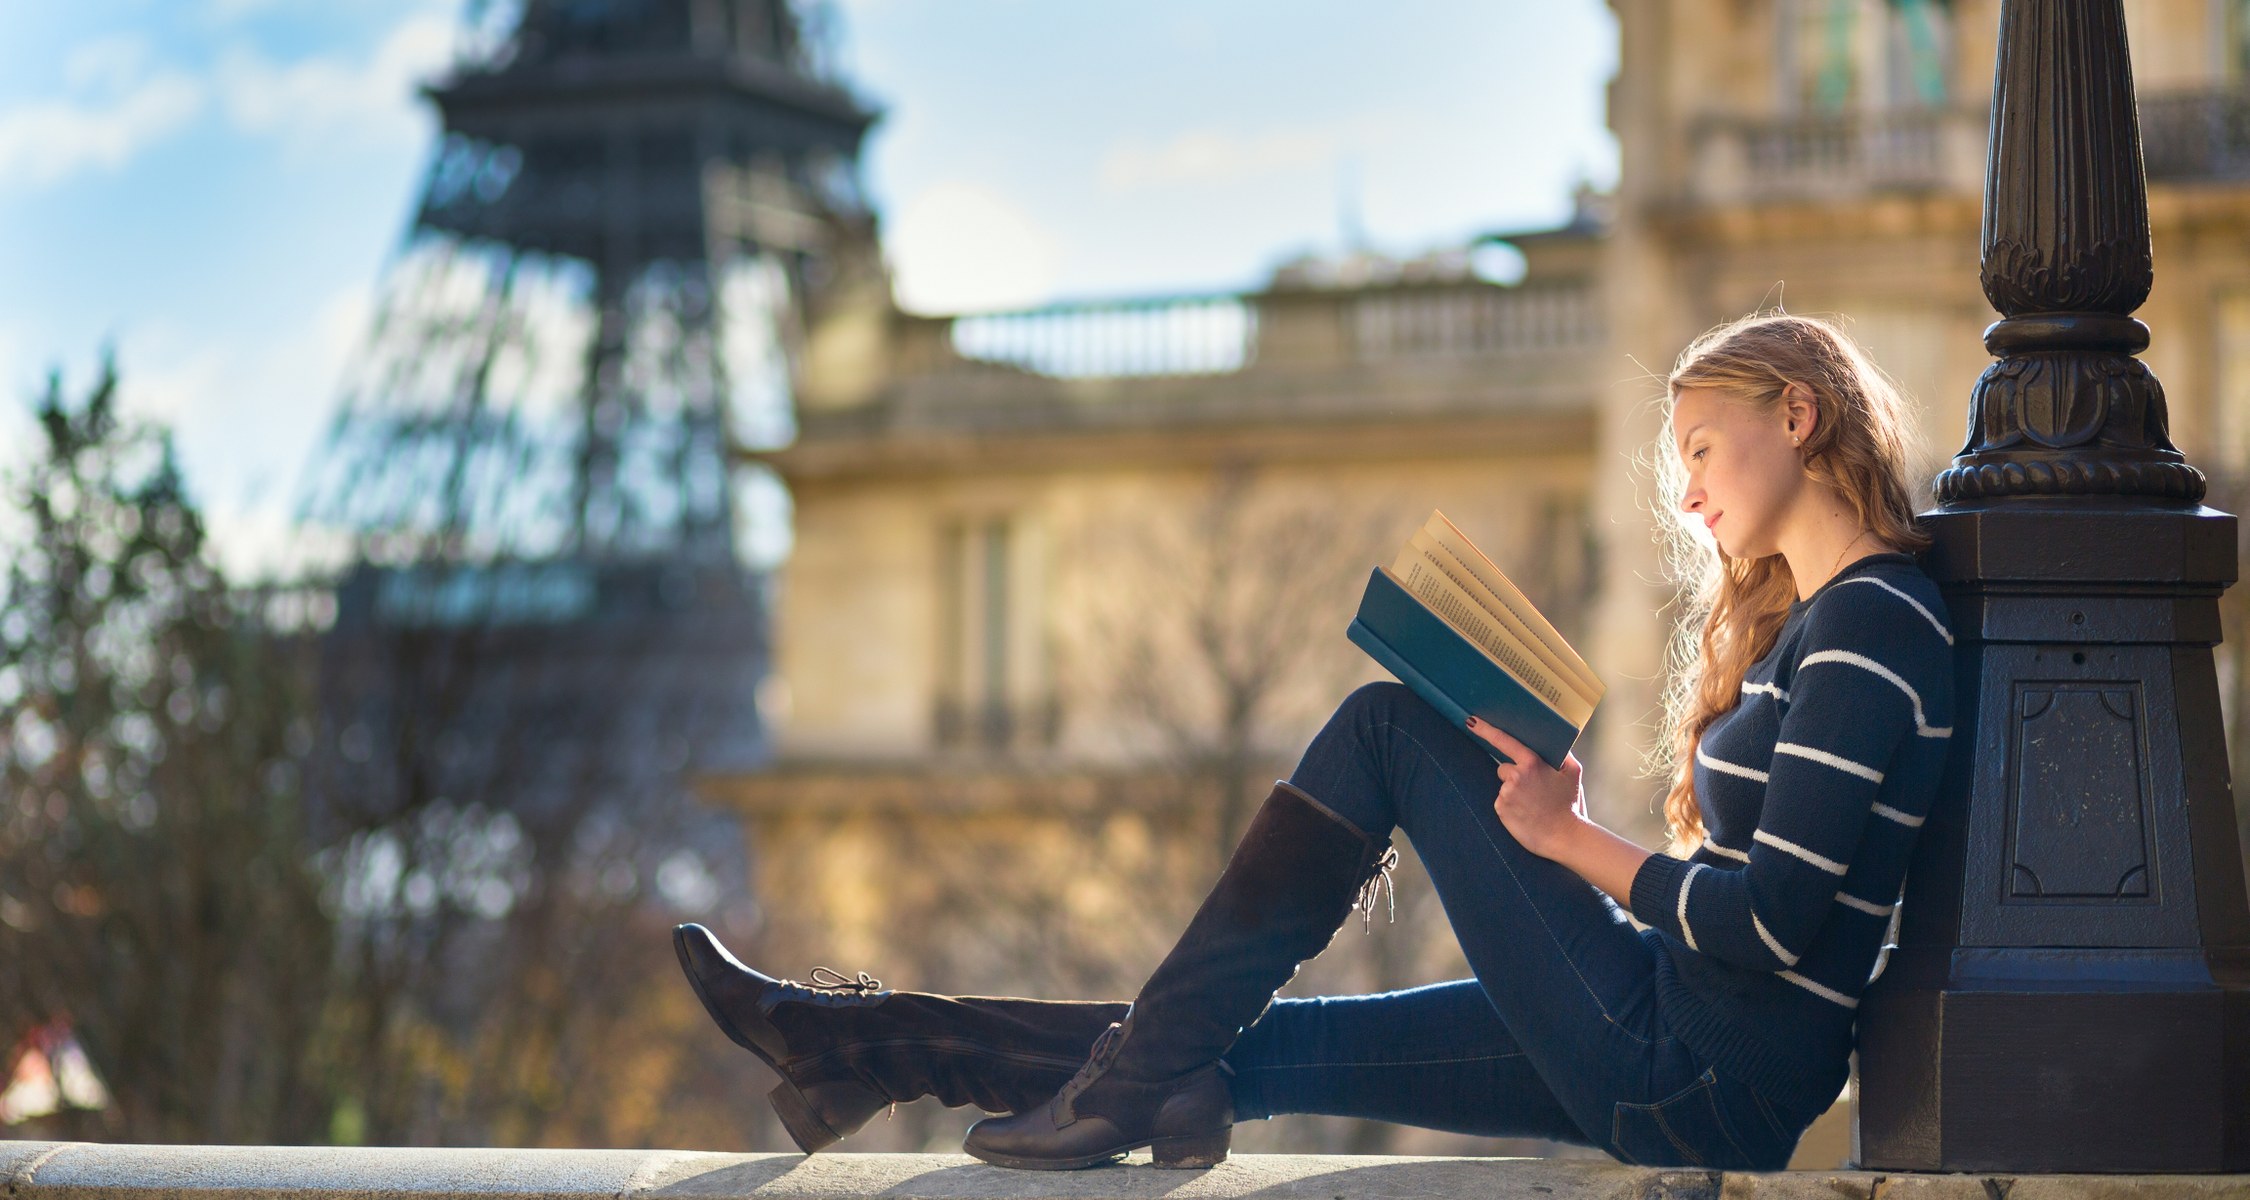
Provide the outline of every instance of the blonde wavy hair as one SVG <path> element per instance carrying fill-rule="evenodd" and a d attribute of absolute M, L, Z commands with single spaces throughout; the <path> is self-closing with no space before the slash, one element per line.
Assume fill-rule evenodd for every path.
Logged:
<path fill-rule="evenodd" d="M 1693 784 L 1694 751 L 1706 727 L 1738 704 L 1745 672 L 1772 648 L 1796 594 L 1796 582 L 1783 555 L 1735 559 L 1695 534 L 1698 518 L 1680 510 L 1688 479 L 1675 447 L 1673 417 L 1681 390 L 1702 387 L 1771 415 L 1792 384 L 1809 393 L 1819 416 L 1801 449 L 1806 474 L 1847 500 L 1861 525 L 1891 548 L 1914 553 L 1931 541 L 1917 521 L 1907 472 L 1919 442 L 1912 404 L 1842 329 L 1829 321 L 1774 311 L 1752 314 L 1707 331 L 1684 349 L 1667 379 L 1662 440 L 1653 450 L 1667 563 L 1684 601 L 1668 649 L 1663 732 L 1652 752 L 1649 774 L 1671 778 L 1663 809 L 1674 852 L 1684 856 L 1703 840 L 1705 828 Z"/>

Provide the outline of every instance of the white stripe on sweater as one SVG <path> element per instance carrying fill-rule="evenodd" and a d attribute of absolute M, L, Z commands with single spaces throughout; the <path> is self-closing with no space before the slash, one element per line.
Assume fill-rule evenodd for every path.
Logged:
<path fill-rule="evenodd" d="M 1698 762 L 1716 771 L 1764 783 L 1770 778 L 1768 772 L 1712 757 L 1705 752 L 1699 738 L 1696 753 Z"/>
<path fill-rule="evenodd" d="M 1893 807 L 1878 802 L 1873 805 L 1874 813 L 1908 827 L 1919 827 L 1926 821 L 1925 817 L 1911 815 Z"/>
<path fill-rule="evenodd" d="M 1950 647 L 1954 642 L 1954 637 L 1941 621 L 1927 608 L 1912 596 L 1880 578 L 1861 576 L 1843 581 L 1839 584 L 1870 583 L 1880 587 L 1905 601 L 1924 617 Z"/>
<path fill-rule="evenodd" d="M 1922 700 L 1915 688 L 1893 671 L 1872 659 L 1851 651 L 1830 649 L 1815 651 L 1804 656 L 1797 667 L 1800 672 L 1806 667 L 1825 662 L 1836 662 L 1863 668 L 1894 684 L 1910 699 L 1918 735 L 1935 738 L 1949 738 L 1952 727 L 1936 727 L 1929 724 L 1925 717 Z"/>
<path fill-rule="evenodd" d="M 1900 913 L 1894 910 L 1892 914 L 1885 933 L 1880 940 L 1882 944 L 1869 978 L 1870 985 L 1882 973 L 1885 968 L 1890 950 L 1895 948 L 1900 922 Z"/>
<path fill-rule="evenodd" d="M 1884 773 L 1821 749 L 1788 742 L 1776 742 L 1775 753 L 1785 753 L 1815 761 L 1877 783 L 1883 781 Z"/>
<path fill-rule="evenodd" d="M 1769 950 L 1786 966 L 1794 966 L 1801 956 L 1790 953 L 1767 929 L 1753 910 L 1751 915 L 1754 928 Z"/>
<path fill-rule="evenodd" d="M 1795 843 L 1772 834 L 1761 827 L 1753 833 L 1754 840 L 1777 848 L 1827 872 L 1839 876 L 1846 875 L 1847 866 Z"/>
<path fill-rule="evenodd" d="M 1690 865 L 1683 878 L 1677 905 L 1677 916 L 1685 940 L 1690 949 L 1700 950 L 1687 919 L 1689 891 L 1697 872 L 1710 869 L 1705 864 L 1695 863 Z"/>
<path fill-rule="evenodd" d="M 1856 999 L 1845 995 L 1809 979 L 1792 971 L 1784 970 L 1777 973 L 1779 977 L 1797 985 L 1823 998 L 1848 1008 L 1856 1008 L 1860 1002 Z"/>
<path fill-rule="evenodd" d="M 1774 683 L 1755 683 L 1746 681 L 1741 684 L 1741 692 L 1746 695 L 1765 694 L 1784 704 L 1789 701 L 1789 693 Z"/>
<path fill-rule="evenodd" d="M 1835 898 L 1838 902 L 1856 910 L 1880 917 L 1889 916 L 1892 910 L 1892 905 L 1879 905 L 1842 891 L 1838 891 Z"/>
<path fill-rule="evenodd" d="M 1724 857 L 1747 863 L 1750 858 L 1749 853 L 1721 845 L 1710 839 L 1707 834 L 1703 843 L 1704 847 L 1714 853 Z"/>

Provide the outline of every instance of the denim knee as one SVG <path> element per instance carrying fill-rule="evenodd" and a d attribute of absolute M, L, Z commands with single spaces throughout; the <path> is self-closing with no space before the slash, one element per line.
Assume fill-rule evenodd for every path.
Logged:
<path fill-rule="evenodd" d="M 1420 702 L 1410 688 L 1396 681 L 1382 680 L 1360 685 L 1348 694 L 1337 710 L 1339 716 L 1349 714 L 1354 726 L 1365 731 L 1392 719 L 1403 701 Z"/>
<path fill-rule="evenodd" d="M 1322 735 L 1322 741 L 1335 734 L 1342 734 L 1369 774 L 1388 775 L 1395 737 L 1390 731 L 1417 726 L 1437 717 L 1434 711 L 1406 685 L 1388 680 L 1359 685 L 1341 701 Z"/>
<path fill-rule="evenodd" d="M 1305 751 L 1287 781 L 1364 830 L 1374 833 L 1389 830 L 1395 823 L 1386 797 L 1388 748 L 1378 730 L 1395 722 L 1403 704 L 1420 702 L 1405 685 L 1387 681 L 1365 684 L 1353 690 L 1340 702 Z"/>
<path fill-rule="evenodd" d="M 1405 685 L 1388 680 L 1361 685 L 1345 696 L 1306 750 L 1288 781 L 1370 832 L 1395 828 L 1401 817 L 1390 806 L 1409 786 L 1408 779 L 1426 768 L 1445 769 L 1440 762 L 1452 758 L 1448 747 L 1456 738 L 1460 747 L 1474 746 L 1465 730 L 1459 730 Z M 1477 753 L 1465 757 L 1482 762 Z"/>

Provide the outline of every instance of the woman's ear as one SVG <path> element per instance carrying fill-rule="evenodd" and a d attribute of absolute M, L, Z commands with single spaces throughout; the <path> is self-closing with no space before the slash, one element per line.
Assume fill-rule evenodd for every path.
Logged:
<path fill-rule="evenodd" d="M 1819 419 L 1819 411 L 1811 390 L 1795 382 L 1785 386 L 1783 398 L 1786 432 L 1790 435 L 1793 444 L 1800 445 L 1811 437 Z"/>

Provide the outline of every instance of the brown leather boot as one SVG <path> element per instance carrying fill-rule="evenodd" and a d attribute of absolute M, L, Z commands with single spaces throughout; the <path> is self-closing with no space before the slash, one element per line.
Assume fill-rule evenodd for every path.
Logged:
<path fill-rule="evenodd" d="M 1060 1002 L 1001 997 L 955 997 L 881 989 L 881 984 L 863 973 L 853 980 L 817 969 L 811 984 L 771 978 L 741 964 L 700 924 L 679 925 L 674 943 L 683 969 L 709 1014 L 729 1038 L 761 1058 L 782 1077 L 768 1097 L 793 1141 L 808 1155 L 835 1143 L 889 1105 L 934 1095 L 950 1107 L 973 1103 L 990 1112 L 1018 1112 L 1043 1102 L 1067 1081 L 1104 1030 L 1127 1013 L 1123 1002 Z"/>
<path fill-rule="evenodd" d="M 1287 782 L 1278 782 L 1255 816 L 1222 875 L 1178 942 L 1145 984 L 1125 1020 L 1105 1035 L 1079 1071 L 1048 1104 L 1007 1117 L 982 1120 L 970 1129 L 964 1146 L 970 1154 L 997 1165 L 1035 1169 L 1073 1169 L 1113 1161 L 1134 1149 L 1149 1147 L 1157 1167 L 1205 1167 L 1225 1160 L 1234 1116 L 1222 1055 L 1306 960 L 1323 949 L 1355 907 L 1370 900 L 1396 858 L 1387 838 L 1374 838 Z"/>

